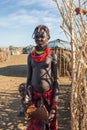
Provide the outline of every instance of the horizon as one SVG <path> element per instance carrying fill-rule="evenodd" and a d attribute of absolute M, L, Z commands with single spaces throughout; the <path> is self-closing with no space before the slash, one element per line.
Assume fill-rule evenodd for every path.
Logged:
<path fill-rule="evenodd" d="M 0 46 L 0 48 L 7 48 L 11 46 L 14 47 L 18 47 L 18 48 L 22 47 L 20 48 L 31 46 L 36 46 L 35 42 L 34 44 L 31 44 L 23 46 L 17 46 L 13 45 L 5 46 Z M 57 40 L 59 40 L 63 42 L 66 42 L 71 43 L 69 41 L 60 39 L 55 39 L 53 40 L 49 40 L 47 44 L 48 44 Z"/>

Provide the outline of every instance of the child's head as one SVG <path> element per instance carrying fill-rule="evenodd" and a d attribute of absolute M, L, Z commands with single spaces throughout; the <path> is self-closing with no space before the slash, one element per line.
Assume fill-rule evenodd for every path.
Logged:
<path fill-rule="evenodd" d="M 47 26 L 43 25 L 40 25 L 36 27 L 33 34 L 33 38 L 34 38 L 37 45 L 42 46 L 46 45 L 49 39 L 50 39 L 50 35 L 49 28 Z"/>
<path fill-rule="evenodd" d="M 19 89 L 20 96 L 24 96 L 25 94 L 25 83 L 21 83 L 19 86 L 18 91 Z"/>

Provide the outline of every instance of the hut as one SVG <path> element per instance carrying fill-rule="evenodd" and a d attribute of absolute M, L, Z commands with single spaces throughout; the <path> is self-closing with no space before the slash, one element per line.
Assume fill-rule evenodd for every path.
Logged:
<path fill-rule="evenodd" d="M 65 41 L 58 39 L 51 41 L 48 43 L 49 47 L 51 47 L 56 54 L 57 54 L 58 66 L 59 72 L 59 76 L 68 76 L 66 75 L 71 76 L 71 47 L 70 42 Z"/>
<path fill-rule="evenodd" d="M 0 50 L 0 62 L 7 61 L 9 59 L 10 55 L 9 48 L 3 47 L 1 47 Z"/>

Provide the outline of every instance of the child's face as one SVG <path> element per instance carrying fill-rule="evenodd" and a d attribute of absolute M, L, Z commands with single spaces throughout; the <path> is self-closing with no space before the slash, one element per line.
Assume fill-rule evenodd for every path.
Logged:
<path fill-rule="evenodd" d="M 19 89 L 20 96 L 24 96 L 25 94 L 25 90 L 22 85 Z"/>
<path fill-rule="evenodd" d="M 42 47 L 48 42 L 48 36 L 45 30 L 41 29 L 40 31 L 35 33 L 35 40 L 36 44 Z"/>
<path fill-rule="evenodd" d="M 20 93 L 20 96 L 24 96 L 25 94 L 24 90 L 23 92 L 22 90 Z"/>

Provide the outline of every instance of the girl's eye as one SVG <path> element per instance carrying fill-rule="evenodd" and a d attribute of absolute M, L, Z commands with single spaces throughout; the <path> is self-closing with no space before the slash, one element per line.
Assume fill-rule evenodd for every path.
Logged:
<path fill-rule="evenodd" d="M 44 38 L 44 35 L 41 35 L 43 36 L 39 36 L 42 38 Z"/>
<path fill-rule="evenodd" d="M 44 35 L 36 35 L 35 38 L 44 38 Z"/>

